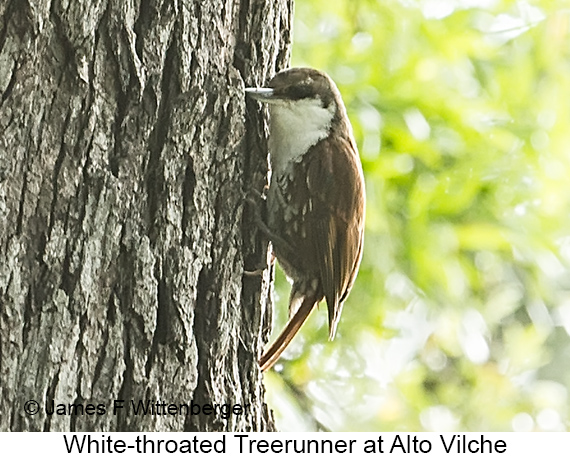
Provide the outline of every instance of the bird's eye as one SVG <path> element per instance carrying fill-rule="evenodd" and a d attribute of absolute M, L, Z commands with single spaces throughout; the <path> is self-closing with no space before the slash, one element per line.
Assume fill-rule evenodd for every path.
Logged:
<path fill-rule="evenodd" d="M 314 94 L 310 85 L 306 80 L 301 83 L 290 87 L 288 92 L 291 99 L 298 100 L 305 98 L 309 98 Z"/>

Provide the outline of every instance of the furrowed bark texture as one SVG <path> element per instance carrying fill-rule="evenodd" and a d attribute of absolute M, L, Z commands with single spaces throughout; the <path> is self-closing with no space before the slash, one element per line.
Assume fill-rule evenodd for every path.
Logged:
<path fill-rule="evenodd" d="M 0 2 L 0 411 L 0 430 L 110 431 L 115 430 L 266 430 L 275 427 L 266 405 L 257 359 L 267 331 L 269 268 L 260 276 L 244 276 L 242 272 L 267 264 L 266 245 L 255 231 L 250 209 L 244 209 L 245 194 L 266 184 L 267 161 L 260 142 L 259 121 L 246 113 L 243 86 L 262 83 L 288 63 L 292 0 L 107 0 L 13 0 Z M 251 405 L 248 413 L 222 418 L 220 414 L 202 415 L 134 414 L 130 402 L 147 402 Z M 103 406 L 105 414 L 88 413 L 88 405 Z M 114 400 L 126 401 L 115 416 Z M 67 408 L 66 415 L 57 413 L 60 404 Z M 52 400 L 57 412 L 49 414 Z"/>

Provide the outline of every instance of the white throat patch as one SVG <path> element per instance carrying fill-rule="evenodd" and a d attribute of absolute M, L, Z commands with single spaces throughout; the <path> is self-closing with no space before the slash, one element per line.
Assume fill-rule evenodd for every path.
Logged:
<path fill-rule="evenodd" d="M 335 104 L 331 103 L 328 108 L 324 108 L 319 99 L 310 98 L 293 101 L 275 100 L 269 104 L 270 116 L 269 150 L 271 157 L 272 172 L 282 172 L 289 162 L 298 161 L 309 148 L 328 135 L 336 108 Z"/>

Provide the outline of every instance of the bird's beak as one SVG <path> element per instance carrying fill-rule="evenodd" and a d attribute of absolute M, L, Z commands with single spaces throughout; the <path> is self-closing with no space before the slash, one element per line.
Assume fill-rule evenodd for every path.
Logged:
<path fill-rule="evenodd" d="M 274 89 L 270 88 L 265 88 L 245 88 L 246 94 L 257 100 L 261 102 L 268 102 L 272 100 L 274 95 Z"/>

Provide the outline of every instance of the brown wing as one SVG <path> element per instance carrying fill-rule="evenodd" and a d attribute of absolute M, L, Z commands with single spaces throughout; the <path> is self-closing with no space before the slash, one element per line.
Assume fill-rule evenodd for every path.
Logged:
<path fill-rule="evenodd" d="M 355 280 L 362 254 L 365 201 L 363 176 L 355 145 L 351 140 L 342 138 L 337 143 L 328 138 L 323 141 L 323 150 L 313 156 L 307 172 L 307 185 L 313 208 L 311 223 L 316 225 L 316 230 L 309 230 L 309 244 L 313 247 L 316 263 L 319 267 L 320 278 L 327 305 L 329 317 L 329 339 L 334 338 L 343 303 L 347 296 Z"/>
<path fill-rule="evenodd" d="M 308 151 L 305 159 L 308 163 L 307 172 L 284 176 L 276 185 L 281 186 L 282 198 L 288 198 L 293 188 L 306 199 L 301 205 L 292 207 L 289 217 L 282 213 L 276 214 L 271 227 L 290 248 L 279 251 L 279 243 L 275 244 L 278 259 L 288 274 L 294 277 L 296 269 L 307 273 L 308 282 L 315 278 L 319 280 L 318 288 L 305 296 L 306 288 L 312 288 L 296 277 L 292 290 L 292 297 L 302 296 L 301 306 L 290 317 L 289 321 L 278 337 L 264 352 L 260 360 L 262 371 L 269 369 L 276 361 L 305 321 L 316 304 L 325 296 L 327 303 L 329 322 L 329 338 L 334 339 L 343 304 L 355 280 L 362 254 L 364 219 L 364 182 L 355 144 L 350 139 L 342 139 L 339 145 L 326 138 L 322 143 Z M 299 231 L 293 237 L 279 229 L 289 223 Z M 299 257 L 295 252 L 303 252 Z"/>

